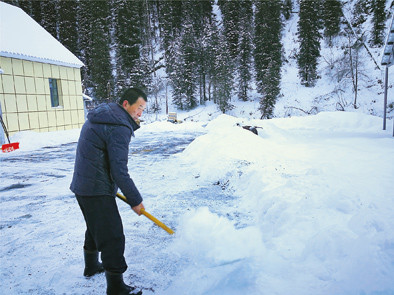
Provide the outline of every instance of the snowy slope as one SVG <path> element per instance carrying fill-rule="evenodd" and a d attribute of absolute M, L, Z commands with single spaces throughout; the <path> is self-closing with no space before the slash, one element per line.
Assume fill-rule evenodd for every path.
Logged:
<path fill-rule="evenodd" d="M 236 209 L 247 214 L 248 227 L 242 228 L 235 234 L 230 230 L 219 235 L 211 230 L 206 242 L 211 246 L 213 238 L 220 245 L 226 237 L 233 236 L 235 245 L 241 244 L 220 263 L 242 260 L 225 277 L 213 277 L 204 291 L 198 294 L 373 294 L 381 291 L 385 294 L 394 294 L 392 275 L 394 271 L 393 256 L 394 218 L 390 212 L 394 209 L 394 188 L 392 178 L 394 174 L 394 142 L 387 132 L 375 132 L 380 123 L 379 118 L 349 113 L 322 113 L 308 118 L 277 119 L 266 121 L 255 121 L 256 125 L 264 127 L 259 137 L 236 127 L 226 128 L 235 125 L 238 119 L 225 116 L 220 117 L 209 125 L 210 132 L 192 143 L 183 154 L 198 172 L 201 179 L 212 182 L 219 181 L 240 196 Z M 183 277 L 178 281 L 188 286 L 203 276 L 197 268 L 188 272 L 199 274 L 191 279 Z M 193 218 L 202 221 L 207 220 L 206 212 L 197 210 Z M 189 224 L 190 228 L 183 229 L 188 238 L 190 230 L 195 229 L 199 233 L 198 226 Z M 217 221 L 213 220 L 207 228 L 213 228 Z M 206 250 L 199 242 L 195 247 Z M 209 261 L 216 264 L 215 257 Z M 188 253 L 193 256 L 193 247 Z M 242 235 L 248 229 L 251 233 Z"/>
<path fill-rule="evenodd" d="M 318 74 L 320 78 L 316 82 L 316 87 L 306 87 L 301 84 L 298 75 L 298 68 L 296 58 L 299 48 L 299 42 L 297 33 L 298 15 L 299 6 L 295 3 L 294 11 L 291 15 L 290 19 L 283 22 L 282 37 L 283 53 L 282 57 L 283 61 L 281 72 L 281 91 L 274 109 L 274 117 L 280 118 L 292 116 L 304 116 L 321 112 L 343 110 L 383 117 L 384 88 L 385 76 L 385 67 L 380 65 L 383 47 L 371 47 L 368 42 L 372 29 L 372 15 L 367 16 L 366 21 L 361 25 L 359 33 L 365 38 L 365 45 L 368 51 L 363 46 L 358 53 L 358 90 L 356 104 L 354 108 L 355 94 L 350 76 L 340 77 L 339 72 L 350 68 L 349 61 L 343 62 L 344 53 L 349 46 L 349 42 L 354 43 L 357 36 L 351 36 L 351 42 L 343 33 L 346 24 L 342 24 L 342 30 L 341 35 L 333 39 L 333 46 L 329 47 L 327 40 L 321 39 L 321 55 L 318 61 Z M 261 95 L 257 93 L 255 83 L 251 80 L 249 102 L 239 102 L 234 92 L 231 103 L 235 108 L 227 113 L 234 116 L 253 119 L 258 119 L 262 116 L 258 109 Z M 191 115 L 175 108 L 171 101 L 171 86 L 167 90 L 163 89 L 158 95 L 158 100 L 161 107 L 161 114 L 151 114 L 146 118 L 149 122 L 165 118 L 165 96 L 168 98 L 170 111 L 177 112 L 183 117 Z M 211 102 L 205 104 L 190 112 L 200 114 L 192 118 L 195 120 L 211 120 L 221 114 L 216 105 Z M 393 86 L 394 82 L 394 69 L 390 68 L 388 78 L 388 117 L 393 118 L 392 106 L 394 102 Z M 343 1 L 343 12 L 347 20 L 351 21 L 354 7 L 356 1 Z M 390 23 L 394 11 L 392 1 L 386 1 L 386 10 L 388 14 L 385 29 L 385 36 Z M 220 20 L 220 11 L 216 5 L 214 9 Z M 148 104 L 148 110 L 153 102 L 153 98 Z M 163 72 L 161 76 L 166 76 Z"/>

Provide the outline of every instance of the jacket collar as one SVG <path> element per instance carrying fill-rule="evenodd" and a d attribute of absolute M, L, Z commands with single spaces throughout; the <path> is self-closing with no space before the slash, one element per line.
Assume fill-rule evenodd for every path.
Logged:
<path fill-rule="evenodd" d="M 127 116 L 127 120 L 128 119 L 130 124 L 132 128 L 132 134 L 134 137 L 134 131 L 138 130 L 140 127 L 140 125 L 135 122 L 135 121 L 127 111 L 119 104 L 117 104 Z"/>

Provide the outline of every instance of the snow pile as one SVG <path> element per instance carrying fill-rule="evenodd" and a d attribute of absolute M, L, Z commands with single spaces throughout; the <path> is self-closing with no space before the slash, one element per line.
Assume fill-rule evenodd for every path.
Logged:
<path fill-rule="evenodd" d="M 179 259 L 185 263 L 183 271 L 178 275 L 176 281 L 162 294 L 244 294 L 254 289 L 255 271 L 264 250 L 260 230 L 256 227 L 248 227 L 237 230 L 227 218 L 211 213 L 207 207 L 202 207 L 187 213 L 181 218 L 177 232 L 177 238 L 169 250 L 178 255 Z"/>
<path fill-rule="evenodd" d="M 169 290 L 168 294 L 184 288 L 191 294 L 394 294 L 394 214 L 394 184 L 392 180 L 394 173 L 394 141 L 389 132 L 381 131 L 381 118 L 361 114 L 336 112 L 332 113 L 322 113 L 310 117 L 247 122 L 223 114 L 207 126 L 208 133 L 198 138 L 188 146 L 181 156 L 183 163 L 188 163 L 202 182 L 219 183 L 239 197 L 235 210 L 240 214 L 245 213 L 243 228 L 234 229 L 228 222 L 204 209 L 188 213 L 181 219 L 179 233 L 175 246 L 182 258 L 189 257 L 192 262 Z M 238 123 L 260 126 L 259 137 L 237 126 Z M 219 265 L 220 269 L 211 270 Z"/>
<path fill-rule="evenodd" d="M 261 238 L 260 233 L 257 228 L 250 227 L 237 230 L 229 220 L 223 217 L 220 217 L 210 212 L 208 208 L 202 207 L 185 214 L 180 221 L 180 226 L 177 230 L 179 238 L 175 243 L 174 248 L 184 256 L 192 253 L 193 257 L 191 257 L 196 264 L 206 265 L 219 264 L 223 264 L 254 256 L 255 254 L 260 252 L 262 248 Z M 249 243 L 244 243 L 252 238 L 254 239 Z"/>

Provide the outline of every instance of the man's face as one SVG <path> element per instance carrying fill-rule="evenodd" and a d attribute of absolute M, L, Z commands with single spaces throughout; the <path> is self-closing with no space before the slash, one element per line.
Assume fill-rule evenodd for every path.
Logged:
<path fill-rule="evenodd" d="M 129 104 L 127 100 L 124 101 L 122 105 L 124 108 L 130 115 L 135 121 L 138 121 L 146 107 L 146 102 L 143 98 L 139 97 L 135 103 L 131 105 Z"/>

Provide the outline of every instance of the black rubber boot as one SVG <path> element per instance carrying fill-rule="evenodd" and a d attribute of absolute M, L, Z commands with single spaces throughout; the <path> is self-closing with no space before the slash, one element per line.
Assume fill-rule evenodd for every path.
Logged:
<path fill-rule="evenodd" d="M 133 287 L 126 285 L 123 280 L 123 274 L 121 273 L 115 273 L 107 271 L 105 272 L 107 283 L 107 295 L 127 295 L 125 294 L 141 295 L 142 291 L 137 290 Z"/>
<path fill-rule="evenodd" d="M 84 253 L 85 267 L 83 275 L 86 277 L 89 277 L 95 275 L 95 274 L 104 272 L 104 269 L 102 265 L 98 260 L 98 251 L 93 251 L 85 250 L 84 248 Z"/>

